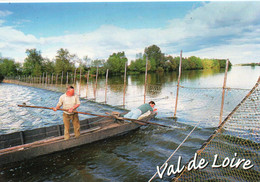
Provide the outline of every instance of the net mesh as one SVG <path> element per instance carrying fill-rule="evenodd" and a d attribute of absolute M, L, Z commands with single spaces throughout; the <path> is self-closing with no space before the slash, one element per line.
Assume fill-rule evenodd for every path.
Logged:
<path fill-rule="evenodd" d="M 259 111 L 260 103 L 259 99 L 260 94 L 259 81 L 255 86 L 247 95 L 226 118 L 210 138 L 203 145 L 197 152 L 198 156 L 197 160 L 204 159 L 210 163 L 205 169 L 192 170 L 188 170 L 187 167 L 189 163 L 186 164 L 186 168 L 183 173 L 172 180 L 177 181 L 251 181 L 260 181 L 260 158 L 259 154 L 260 144 L 259 135 L 260 127 L 259 123 L 260 119 L 260 109 Z M 233 164 L 237 164 L 238 160 L 241 159 L 250 160 L 253 167 L 249 169 L 243 169 L 244 162 L 237 167 L 232 167 L 228 165 L 228 160 L 232 160 L 234 158 Z M 217 156 L 215 164 L 218 165 L 225 164 L 221 167 L 217 168 L 212 167 L 214 160 Z"/>
<path fill-rule="evenodd" d="M 187 181 L 260 181 L 259 147 L 259 133 L 260 127 L 259 122 L 260 116 L 259 105 L 259 81 L 252 90 L 244 89 L 226 88 L 224 98 L 223 118 L 226 118 L 222 124 L 201 148 L 197 151 L 198 155 L 198 160 L 204 159 L 210 163 L 205 169 L 185 171 L 173 180 Z M 196 88 L 180 86 L 179 91 L 177 114 L 178 122 L 183 122 L 192 125 L 200 122 L 200 127 L 217 127 L 219 123 L 219 118 L 221 106 L 222 94 L 222 88 Z M 166 83 L 168 84 L 146 85 L 146 95 L 144 95 L 144 84 L 128 84 L 126 88 L 125 99 L 126 108 L 129 109 L 143 103 L 145 96 L 146 102 L 152 100 L 156 102 L 156 106 L 159 110 L 157 117 L 166 122 L 165 118 L 174 116 L 177 87 L 174 83 Z M 96 102 L 103 102 L 105 98 L 105 83 L 104 81 L 96 85 L 94 81 L 90 81 L 88 86 L 76 84 L 76 90 L 81 89 L 81 96 L 89 99 L 94 98 Z M 124 91 L 123 84 L 108 84 L 107 89 L 107 98 L 106 103 L 114 106 L 123 105 Z M 243 164 L 236 168 L 224 167 L 216 168 L 212 168 L 213 161 L 216 154 L 218 155 L 218 165 L 227 158 L 231 159 L 236 158 L 235 162 L 239 159 L 250 160 L 254 166 L 247 170 L 242 168 Z M 62 90 L 64 93 L 66 84 L 57 83 L 49 84 L 44 83 L 32 84 L 29 79 L 26 83 L 22 82 L 16 82 L 20 84 L 54 90 Z"/>

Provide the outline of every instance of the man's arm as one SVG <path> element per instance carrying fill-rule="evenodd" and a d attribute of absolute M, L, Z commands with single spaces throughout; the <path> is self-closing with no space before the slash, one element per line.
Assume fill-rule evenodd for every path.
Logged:
<path fill-rule="evenodd" d="M 59 107 L 58 103 L 56 107 L 52 107 L 53 111 L 57 111 L 57 109 L 60 109 L 60 105 Z"/>
<path fill-rule="evenodd" d="M 59 107 L 61 107 L 63 103 L 62 96 L 59 98 L 59 101 L 56 107 L 52 107 L 53 111 L 58 111 L 56 110 L 61 108 Z"/>
<path fill-rule="evenodd" d="M 77 109 L 80 105 L 81 104 L 77 104 L 75 105 L 71 108 L 67 111 L 69 112 L 73 112 L 73 110 Z"/>

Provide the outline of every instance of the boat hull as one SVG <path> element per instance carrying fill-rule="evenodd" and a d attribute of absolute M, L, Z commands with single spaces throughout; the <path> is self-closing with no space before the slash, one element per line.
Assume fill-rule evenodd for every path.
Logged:
<path fill-rule="evenodd" d="M 33 158 L 35 157 L 44 155 L 76 147 L 94 142 L 115 136 L 124 134 L 128 132 L 136 129 L 140 127 L 141 125 L 132 122 L 128 122 L 124 121 L 118 122 L 114 119 L 110 118 L 109 119 L 96 117 L 96 119 L 101 121 L 92 124 L 88 126 L 90 127 L 84 130 L 81 130 L 81 135 L 77 138 L 74 137 L 74 134 L 71 134 L 71 138 L 65 141 L 63 135 L 59 136 L 49 137 L 45 139 L 41 140 L 14 146 L 6 148 L 0 150 L 0 166 L 6 165 L 6 164 Z M 84 123 L 90 123 L 87 119 Z M 152 117 L 145 118 L 146 121 Z"/>

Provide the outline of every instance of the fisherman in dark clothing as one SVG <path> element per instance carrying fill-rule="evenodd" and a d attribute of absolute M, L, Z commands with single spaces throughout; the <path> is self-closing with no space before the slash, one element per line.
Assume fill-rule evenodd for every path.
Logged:
<path fill-rule="evenodd" d="M 123 116 L 124 118 L 137 119 L 143 114 L 147 112 L 147 111 L 151 111 L 152 112 L 157 110 L 158 109 L 153 109 L 155 105 L 155 102 L 154 101 L 150 101 L 148 105 L 148 103 L 143 104 L 137 108 L 132 109 L 130 112 Z"/>

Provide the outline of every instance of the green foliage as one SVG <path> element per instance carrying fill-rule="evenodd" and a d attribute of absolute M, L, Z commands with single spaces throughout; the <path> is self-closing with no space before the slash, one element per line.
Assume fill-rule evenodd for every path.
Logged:
<path fill-rule="evenodd" d="M 182 58 L 182 66 L 181 64 L 182 70 L 190 70 L 191 68 L 190 64 L 189 63 L 188 59 L 184 58 Z"/>
<path fill-rule="evenodd" d="M 44 60 L 41 55 L 41 52 L 36 50 L 37 49 L 28 49 L 26 50 L 27 56 L 25 59 L 23 66 L 23 70 L 24 74 L 28 75 L 37 76 L 41 75 L 42 71 L 43 61 Z"/>
<path fill-rule="evenodd" d="M 106 72 L 106 68 L 104 67 L 105 63 L 105 60 L 101 60 L 97 59 L 98 60 L 91 61 L 90 74 L 96 74 L 97 68 L 98 66 L 98 74 L 100 75 L 104 75 Z"/>
<path fill-rule="evenodd" d="M 249 63 L 243 64 L 239 64 L 239 66 L 252 66 L 250 67 L 260 66 L 260 62 L 258 63 Z M 229 66 L 231 64 L 229 61 Z"/>
<path fill-rule="evenodd" d="M 91 67 L 100 67 L 104 66 L 105 62 L 105 60 L 101 60 L 97 59 L 93 61 L 91 61 Z"/>
<path fill-rule="evenodd" d="M 173 58 L 172 56 L 168 56 L 167 59 L 167 61 L 170 67 L 169 71 L 177 71 L 179 67 L 180 57 L 175 57 Z"/>
<path fill-rule="evenodd" d="M 148 60 L 154 60 L 155 62 L 156 67 L 160 66 L 163 67 L 165 61 L 164 60 L 164 54 L 161 53 L 161 49 L 157 46 L 155 45 L 151 45 L 153 46 L 150 46 L 146 48 L 145 48 L 144 52 L 146 53 L 144 54 L 148 56 Z"/>
<path fill-rule="evenodd" d="M 149 61 L 148 59 L 148 65 L 150 65 L 150 69 L 147 70 L 150 70 L 152 72 L 154 72 L 156 69 L 156 61 L 154 59 L 150 59 Z M 149 68 L 149 67 L 148 66 L 148 68 Z"/>
<path fill-rule="evenodd" d="M 157 69 L 157 72 L 164 72 L 164 69 L 163 68 L 159 66 Z"/>
<path fill-rule="evenodd" d="M 61 74 L 63 70 L 64 73 L 68 72 L 72 72 L 75 68 L 74 64 L 73 64 L 72 60 L 75 56 L 76 55 L 71 55 L 67 49 L 65 49 L 61 48 L 61 49 L 57 51 L 57 53 L 55 65 L 55 70 L 56 74 Z"/>
<path fill-rule="evenodd" d="M 11 59 L 7 58 L 0 58 L 0 72 L 2 76 L 15 76 L 19 74 L 20 74 L 21 66 L 19 63 L 15 63 L 15 61 Z"/>
<path fill-rule="evenodd" d="M 89 59 L 87 55 L 81 59 L 74 55 L 70 54 L 68 50 L 62 48 L 57 51 L 57 55 L 53 61 L 42 57 L 40 51 L 38 51 L 34 48 L 35 49 L 26 49 L 27 56 L 24 62 L 23 67 L 19 64 L 10 59 L 0 57 L 0 71 L 3 76 L 15 76 L 22 73 L 28 75 L 35 76 L 39 76 L 46 72 L 49 74 L 54 73 L 61 75 L 62 71 L 65 76 L 66 72 L 73 73 L 79 62 L 79 66 L 77 69 L 77 73 L 80 69 L 83 75 L 90 71 L 90 74 L 96 74 L 97 66 L 99 70 L 98 72 L 102 75 L 105 74 L 108 68 L 110 74 L 123 74 L 125 70 L 125 65 L 128 60 L 123 52 L 114 53 L 110 55 L 107 61 L 98 59 L 94 60 Z M 152 45 L 144 49 L 144 54 L 140 53 L 136 54 L 136 60 L 132 61 L 128 68 L 131 73 L 144 73 L 146 68 L 146 56 L 148 59 L 148 65 L 147 63 L 148 72 L 162 72 L 179 71 L 180 57 L 165 56 L 161 51 L 159 47 L 155 45 Z M 182 70 L 187 70 L 221 68 L 225 68 L 226 64 L 226 60 L 222 59 L 202 59 L 198 57 L 192 56 L 187 58 L 182 58 Z M 232 65 L 229 61 L 229 69 Z"/>
<path fill-rule="evenodd" d="M 110 56 L 107 61 L 104 68 L 109 69 L 109 72 L 114 74 L 123 73 L 124 73 L 125 67 L 125 63 L 129 60 L 126 57 L 124 52 L 117 52 L 119 53 L 114 53 L 111 55 Z"/>
<path fill-rule="evenodd" d="M 129 67 L 130 70 L 136 72 L 145 72 L 146 66 L 146 60 L 140 58 L 134 61 L 131 61 L 131 63 Z"/>
<path fill-rule="evenodd" d="M 203 68 L 202 64 L 201 59 L 194 56 L 192 56 L 188 58 L 189 65 L 190 69 L 194 70 L 195 69 L 202 69 Z"/>
<path fill-rule="evenodd" d="M 136 73 L 144 73 L 146 69 L 146 57 L 142 58 L 141 58 L 134 60 L 136 61 L 131 61 L 131 64 L 129 66 L 130 71 Z M 156 70 L 156 64 L 154 59 L 150 59 L 152 60 L 148 60 L 147 65 L 147 69 L 148 71 L 152 71 L 152 72 Z"/>
<path fill-rule="evenodd" d="M 55 71 L 55 63 L 54 62 L 49 60 L 50 59 L 45 59 L 43 63 L 43 68 L 44 72 L 50 73 L 54 73 Z"/>
<path fill-rule="evenodd" d="M 202 61 L 203 69 L 211 69 L 213 66 L 213 60 L 208 59 L 204 58 L 206 59 L 202 59 Z"/>

